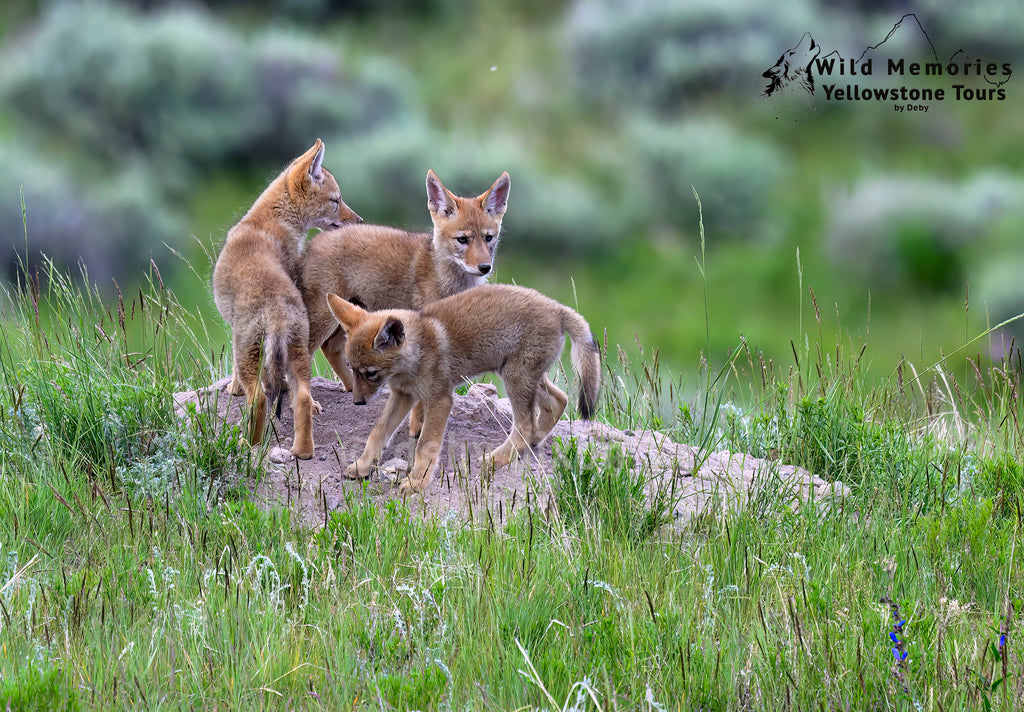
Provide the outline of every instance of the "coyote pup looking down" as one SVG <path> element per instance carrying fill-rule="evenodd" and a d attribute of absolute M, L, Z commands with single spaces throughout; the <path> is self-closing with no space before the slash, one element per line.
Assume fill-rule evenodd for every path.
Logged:
<path fill-rule="evenodd" d="M 431 169 L 426 178 L 428 206 L 433 223 L 433 234 L 408 232 L 394 228 L 372 225 L 351 225 L 325 233 L 309 244 L 304 257 L 302 283 L 310 324 L 309 350 L 312 355 L 321 346 L 330 365 L 349 391 L 353 388 L 352 374 L 343 357 L 346 337 L 329 309 L 325 295 L 332 292 L 371 311 L 389 308 L 419 309 L 429 303 L 484 283 L 492 269 L 503 216 L 506 210 L 510 186 L 510 177 L 505 171 L 486 192 L 475 198 L 458 197 L 448 190 Z"/>
<path fill-rule="evenodd" d="M 423 403 L 425 411 L 421 427 L 411 423 L 411 430 L 419 433 L 412 470 L 399 487 L 402 494 L 421 491 L 429 485 L 438 466 L 443 435 L 453 403 L 452 388 L 485 371 L 500 374 L 512 406 L 514 421 L 508 439 L 488 455 L 496 468 L 504 466 L 529 446 L 537 446 L 548 434 L 567 406 L 567 396 L 545 375 L 563 348 L 565 333 L 571 338 L 571 361 L 581 384 L 578 404 L 580 415 L 588 420 L 594 412 L 600 384 L 599 351 L 587 322 L 575 311 L 531 289 L 510 285 L 483 285 L 427 305 L 421 311 L 397 310 L 369 312 L 331 293 L 327 297 L 328 305 L 349 337 L 345 355 L 354 372 L 354 403 L 364 405 L 386 380 L 391 391 L 383 412 L 370 433 L 364 452 L 344 473 L 350 478 L 368 478 L 383 449 L 415 402 Z"/>
<path fill-rule="evenodd" d="M 324 145 L 318 138 L 314 146 L 294 161 L 267 187 L 239 223 L 228 232 L 226 243 L 215 265 L 212 288 L 217 308 L 231 328 L 234 377 L 229 391 L 236 396 L 243 392 L 251 409 L 249 435 L 250 444 L 258 444 L 263 437 L 268 399 L 260 382 L 261 373 L 271 403 L 280 408 L 279 398 L 287 378 L 290 384 L 295 425 L 294 443 L 290 451 L 297 457 L 307 459 L 313 456 L 312 411 L 315 406 L 309 391 L 311 361 L 308 346 L 308 317 L 297 282 L 300 277 L 300 256 L 309 228 L 337 227 L 346 222 L 361 222 L 361 218 L 343 202 L 336 180 L 323 165 Z"/>

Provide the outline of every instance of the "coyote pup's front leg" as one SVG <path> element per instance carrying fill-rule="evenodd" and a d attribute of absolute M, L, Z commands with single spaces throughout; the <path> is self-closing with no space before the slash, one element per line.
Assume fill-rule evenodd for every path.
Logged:
<path fill-rule="evenodd" d="M 370 433 L 363 453 L 356 461 L 348 466 L 345 471 L 345 476 L 350 479 L 367 479 L 372 473 L 373 467 L 378 463 L 383 448 L 411 409 L 414 402 L 413 396 L 394 389 L 390 395 L 383 411 Z"/>
<path fill-rule="evenodd" d="M 408 476 L 399 486 L 400 493 L 407 494 L 423 491 L 431 482 L 439 464 L 442 441 L 447 421 L 453 406 L 453 400 L 450 394 L 432 400 L 429 406 L 426 406 L 419 438 L 416 447 L 413 467 Z"/>

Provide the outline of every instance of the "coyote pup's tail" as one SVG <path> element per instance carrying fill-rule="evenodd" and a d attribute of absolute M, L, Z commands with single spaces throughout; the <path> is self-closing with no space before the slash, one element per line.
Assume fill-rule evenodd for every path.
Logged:
<path fill-rule="evenodd" d="M 285 386 L 288 361 L 287 334 L 274 333 L 269 330 L 264 339 L 264 382 L 266 386 L 266 395 L 269 406 L 274 408 L 275 417 L 281 417 L 282 401 L 281 396 Z"/>
<path fill-rule="evenodd" d="M 574 311 L 566 307 L 563 313 L 563 332 L 568 334 L 571 341 L 571 350 L 570 355 L 573 368 L 580 382 L 580 392 L 578 402 L 579 415 L 584 419 L 590 420 L 595 413 L 600 387 L 600 356 L 597 342 L 584 318 Z"/>

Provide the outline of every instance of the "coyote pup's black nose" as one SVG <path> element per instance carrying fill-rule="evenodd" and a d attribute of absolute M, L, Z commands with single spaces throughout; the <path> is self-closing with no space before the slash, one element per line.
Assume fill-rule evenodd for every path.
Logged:
<path fill-rule="evenodd" d="M 366 402 L 365 398 L 362 398 L 358 399 L 354 399 L 354 401 L 353 401 L 355 405 L 359 405 L 361 406 L 366 404 Z"/>
<path fill-rule="evenodd" d="M 482 276 L 488 274 L 491 269 L 491 263 L 483 263 L 477 266 Z"/>

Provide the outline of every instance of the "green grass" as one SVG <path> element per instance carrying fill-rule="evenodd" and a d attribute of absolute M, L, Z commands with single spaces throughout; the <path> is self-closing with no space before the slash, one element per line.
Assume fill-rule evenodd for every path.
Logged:
<path fill-rule="evenodd" d="M 109 303 L 52 269 L 28 288 L 5 295 L 0 401 L 0 706 L 14 709 L 706 709 L 1016 709 L 1024 696 L 1018 637 L 1022 589 L 1020 373 L 1001 365 L 960 383 L 940 369 L 913 374 L 905 363 L 881 386 L 867 381 L 859 354 L 809 338 L 788 364 L 768 364 L 760 352 L 742 347 L 725 366 L 703 364 L 702 393 L 685 397 L 648 352 L 639 366 L 608 347 L 603 418 L 625 427 L 660 427 L 707 450 L 734 447 L 801 465 L 850 487 L 849 497 L 829 507 L 765 487 L 741 511 L 710 509 L 691 521 L 671 523 L 672 501 L 646 502 L 642 481 L 621 453 L 601 458 L 565 442 L 551 508 L 479 513 L 471 522 L 440 512 L 420 519 L 395 500 L 381 509 L 353 494 L 317 530 L 301 526 L 287 509 L 259 509 L 246 494 L 262 473 L 235 429 L 218 432 L 204 406 L 183 422 L 172 414 L 175 389 L 203 385 L 225 368 L 205 347 L 204 319 L 185 310 L 155 274 L 139 295 Z M 908 653 L 900 665 L 893 656 L 892 631 Z"/>
<path fill-rule="evenodd" d="M 318 529 L 303 527 L 287 509 L 259 509 L 247 495 L 263 471 L 236 428 L 219 429 L 205 403 L 183 421 L 174 415 L 172 392 L 205 385 L 226 374 L 226 332 L 212 305 L 208 281 L 217 245 L 269 176 L 215 173 L 183 200 L 196 239 L 175 246 L 187 260 L 168 274 L 173 293 L 155 268 L 121 294 L 101 296 L 54 269 L 0 300 L 0 710 L 279 709 L 895 709 L 1020 709 L 1024 704 L 1021 644 L 1024 435 L 1021 430 L 1022 368 L 976 358 L 984 341 L 942 360 L 986 327 L 984 305 L 959 296 L 867 291 L 823 252 L 826 206 L 820 191 L 874 173 L 916 172 L 959 179 L 983 165 L 1017 170 L 1019 111 L 950 104 L 949 126 L 837 110 L 791 126 L 744 104 L 722 111 L 753 134 L 776 140 L 793 154 L 794 176 L 772 191 L 774 241 L 744 243 L 709 234 L 706 266 L 695 230 L 669 225 L 656 235 L 624 234 L 616 246 L 593 254 L 537 254 L 505 235 L 496 279 L 536 287 L 585 314 L 606 347 L 601 419 L 623 428 L 660 428 L 708 453 L 727 447 L 803 467 L 850 487 L 849 497 L 830 508 L 765 487 L 739 512 L 711 510 L 691 521 L 667 523 L 671 501 L 646 502 L 641 481 L 619 453 L 602 459 L 565 442 L 551 509 L 479 513 L 472 522 L 448 516 L 415 517 L 398 501 L 379 509 L 353 495 Z M 396 18 L 327 28 L 352 62 L 387 49 L 411 74 L 428 119 L 444 130 L 484 135 L 529 132 L 529 143 L 553 170 L 588 163 L 598 184 L 613 167 L 623 121 L 571 98 L 557 26 L 529 22 L 516 4 L 489 2 L 468 23 Z M 0 13 L 5 32 L 33 13 L 20 1 Z M 893 631 L 909 654 L 901 663 L 893 657 Z M 0 135 L 14 135 L 9 118 L 0 117 Z M 331 162 L 344 186 L 344 157 Z M 1017 232 L 1007 228 L 1004 248 L 1013 249 Z"/>

